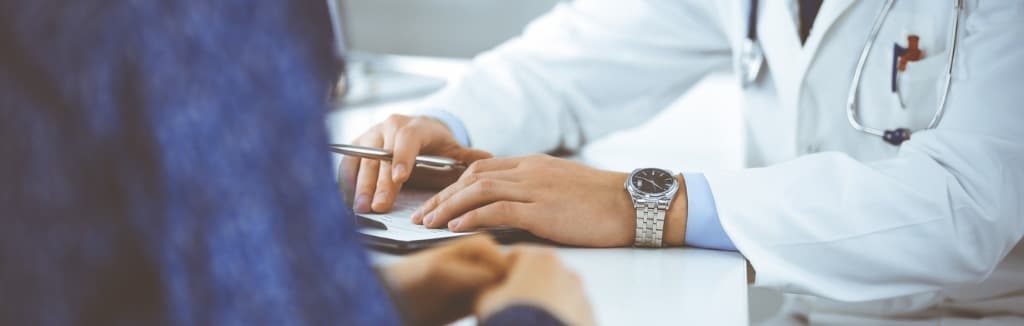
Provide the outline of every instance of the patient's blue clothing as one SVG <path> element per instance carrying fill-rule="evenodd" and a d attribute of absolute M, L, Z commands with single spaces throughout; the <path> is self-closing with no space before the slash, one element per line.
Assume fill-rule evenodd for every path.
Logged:
<path fill-rule="evenodd" d="M 399 315 L 372 269 L 358 241 L 351 210 L 342 204 L 329 162 L 323 116 L 328 93 L 342 67 L 333 54 L 331 28 L 324 0 L 113 1 L 93 0 L 0 0 L 0 325 L 399 325 Z M 535 308 L 519 306 L 496 314 L 486 323 L 505 324 L 528 320 L 543 325 L 561 324 L 553 315 Z"/>
<path fill-rule="evenodd" d="M 323 117 L 329 87 L 338 75 L 340 65 L 332 53 L 332 35 L 325 0 L 116 1 L 88 0 L 0 0 L 0 325 L 297 325 L 387 325 L 400 323 L 399 316 L 371 268 L 355 234 L 350 210 L 343 205 L 332 177 Z"/>

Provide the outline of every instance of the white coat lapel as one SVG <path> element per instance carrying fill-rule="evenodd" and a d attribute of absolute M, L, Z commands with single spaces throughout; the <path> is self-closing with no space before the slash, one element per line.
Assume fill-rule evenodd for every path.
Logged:
<path fill-rule="evenodd" d="M 796 21 L 790 9 L 791 0 L 770 0 L 762 2 L 762 8 L 759 14 L 758 35 L 770 70 L 780 97 L 781 105 L 785 108 L 795 108 L 795 101 L 802 73 L 798 73 L 800 69 L 801 44 L 796 29 Z"/>
<path fill-rule="evenodd" d="M 828 0 L 824 2 L 805 45 L 801 44 L 798 32 L 798 22 L 794 10 L 796 4 L 794 0 L 769 0 L 762 3 L 764 7 L 759 17 L 760 23 L 758 33 L 778 89 L 782 104 L 789 107 L 796 107 L 801 86 L 806 72 L 812 63 L 815 55 L 825 36 L 830 28 L 856 0 Z"/>
<path fill-rule="evenodd" d="M 805 72 L 812 62 L 817 51 L 829 29 L 856 0 L 829 0 L 824 1 L 804 46 L 800 64 L 802 68 L 801 70 Z"/>

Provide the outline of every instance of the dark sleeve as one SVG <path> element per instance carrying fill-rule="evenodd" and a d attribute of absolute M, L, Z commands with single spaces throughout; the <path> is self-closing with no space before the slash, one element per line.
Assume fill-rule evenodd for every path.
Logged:
<path fill-rule="evenodd" d="M 355 235 L 351 212 L 339 199 L 328 154 L 323 117 L 326 97 L 340 67 L 332 52 L 330 24 L 324 0 L 144 0 L 0 0 L 0 325 L 390 325 L 399 323 L 393 306 L 375 276 Z"/>
<path fill-rule="evenodd" d="M 494 314 L 481 323 L 485 326 L 516 326 L 521 325 L 544 326 L 564 326 L 565 324 L 547 311 L 530 305 L 514 305 Z"/>

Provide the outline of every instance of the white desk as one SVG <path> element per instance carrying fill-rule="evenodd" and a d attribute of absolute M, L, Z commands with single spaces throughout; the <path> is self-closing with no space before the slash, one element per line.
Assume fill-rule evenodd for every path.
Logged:
<path fill-rule="evenodd" d="M 748 324 L 746 262 L 740 254 L 688 248 L 661 249 L 657 250 L 624 248 L 616 249 L 590 249 L 558 248 L 558 252 L 567 265 L 581 275 L 600 325 L 744 325 Z M 625 171 L 637 166 L 663 166 L 677 169 L 681 167 L 700 171 L 740 167 L 738 137 L 721 139 L 719 143 L 687 142 L 666 151 L 665 146 L 643 143 L 651 146 L 637 148 L 635 139 L 646 139 L 645 135 L 626 131 L 618 136 L 603 140 L 583 150 L 579 159 L 598 168 Z M 698 137 L 709 129 L 739 128 L 739 124 L 729 125 L 726 121 L 738 120 L 737 103 L 717 100 L 730 92 L 725 83 L 706 83 L 677 103 L 687 109 L 669 109 L 650 124 L 639 129 L 675 139 Z M 333 142 L 346 142 L 392 113 L 408 112 L 416 100 L 405 97 L 404 101 L 367 103 L 332 113 L 327 120 Z M 408 85 L 412 82 L 391 76 L 374 82 L 374 88 L 385 89 L 390 86 Z M 372 256 L 377 263 L 386 263 L 400 257 L 375 252 Z M 714 111 L 705 107 L 708 101 L 716 105 Z M 694 110 L 704 110 L 709 114 L 695 114 Z M 625 155 L 624 149 L 632 149 L 631 155 Z M 429 82 L 417 82 L 429 86 Z"/>
<path fill-rule="evenodd" d="M 748 325 L 746 263 L 742 256 L 736 253 L 687 248 L 657 249 L 636 249 L 630 248 L 596 249 L 558 248 L 557 252 L 567 266 L 580 274 L 599 325 Z M 401 258 L 390 254 L 374 252 L 371 256 L 377 264 L 385 264 Z M 459 324 L 473 324 L 472 320 L 463 320 Z"/>

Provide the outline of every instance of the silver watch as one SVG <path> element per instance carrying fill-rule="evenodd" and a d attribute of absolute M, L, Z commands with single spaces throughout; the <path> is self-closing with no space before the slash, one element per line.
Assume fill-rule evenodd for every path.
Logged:
<path fill-rule="evenodd" d="M 631 196 L 636 212 L 636 229 L 634 247 L 662 247 L 665 219 L 666 214 L 676 193 L 680 187 L 675 175 L 671 171 L 655 168 L 641 168 L 633 171 L 629 176 L 624 186 Z"/>

